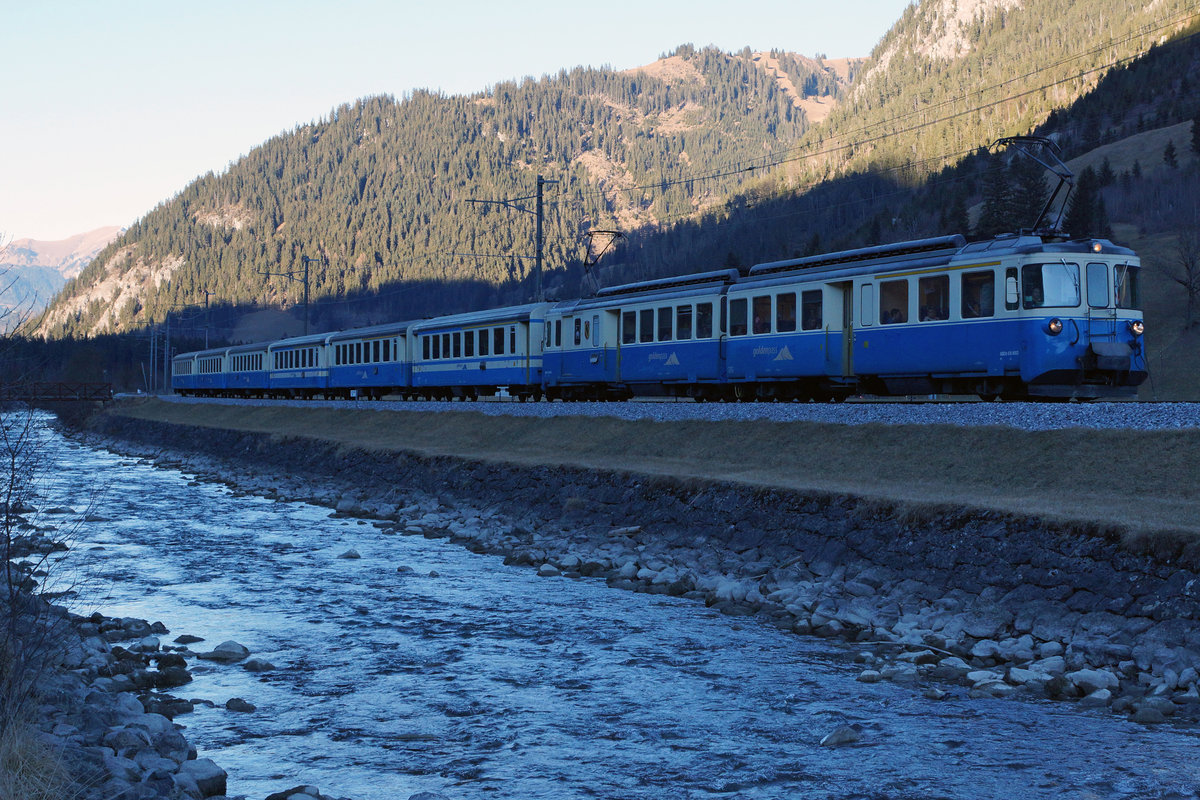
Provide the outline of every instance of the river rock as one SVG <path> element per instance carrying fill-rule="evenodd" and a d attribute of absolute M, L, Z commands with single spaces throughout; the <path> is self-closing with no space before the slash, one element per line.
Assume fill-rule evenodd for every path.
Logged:
<path fill-rule="evenodd" d="M 1119 680 L 1114 674 L 1106 670 L 1083 669 L 1068 673 L 1064 676 L 1069 680 L 1086 696 L 1098 690 L 1116 688 L 1119 684 Z"/>
<path fill-rule="evenodd" d="M 1166 719 L 1165 715 L 1159 710 L 1155 708 L 1146 706 L 1138 706 L 1131 718 L 1133 722 L 1141 724 L 1157 724 L 1164 723 Z"/>
<path fill-rule="evenodd" d="M 259 658 L 251 658 L 242 665 L 243 669 L 250 672 L 265 672 L 275 670 L 276 666 L 270 662 Z"/>
<path fill-rule="evenodd" d="M 1084 696 L 1079 702 L 1080 706 L 1087 707 L 1105 707 L 1111 704 L 1112 700 L 1112 692 L 1107 689 L 1099 689 Z"/>
<path fill-rule="evenodd" d="M 337 558 L 342 559 L 359 559 L 362 557 L 357 550 L 352 548 L 348 550 L 337 556 Z"/>
<path fill-rule="evenodd" d="M 206 640 L 202 637 L 186 634 L 175 637 L 174 641 L 176 644 L 185 645 L 185 646 L 191 644 L 205 641 Z"/>
<path fill-rule="evenodd" d="M 860 727 L 856 725 L 845 725 L 839 727 L 822 738 L 819 744 L 823 747 L 835 747 L 858 743 L 861 739 Z"/>
<path fill-rule="evenodd" d="M 548 563 L 543 563 L 538 569 L 536 574 L 540 577 L 556 577 L 561 575 L 560 570 L 552 564 Z"/>
<path fill-rule="evenodd" d="M 235 697 L 228 700 L 225 704 L 225 708 L 230 711 L 236 712 L 247 713 L 253 712 L 257 710 L 255 706 L 244 699 Z"/>
<path fill-rule="evenodd" d="M 876 683 L 881 681 L 883 677 L 879 671 L 867 669 L 861 672 L 857 679 L 858 682 L 869 683 Z"/>
<path fill-rule="evenodd" d="M 227 773 L 210 759 L 204 758 L 184 762 L 180 767 L 175 777 L 176 782 L 180 789 L 194 797 L 202 798 L 223 796 L 226 792 Z"/>
<path fill-rule="evenodd" d="M 250 652 L 246 647 L 234 641 L 227 641 L 218 645 L 210 652 L 197 654 L 197 658 L 225 663 L 235 663 L 244 659 L 249 656 Z"/>

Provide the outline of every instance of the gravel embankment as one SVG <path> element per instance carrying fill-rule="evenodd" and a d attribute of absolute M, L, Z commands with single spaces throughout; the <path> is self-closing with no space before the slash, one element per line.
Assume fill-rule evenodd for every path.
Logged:
<path fill-rule="evenodd" d="M 460 411 L 496 415 L 543 418 L 562 416 L 606 417 L 632 421 L 680 422 L 687 421 L 736 421 L 803 422 L 854 425 L 948 425 L 968 427 L 999 426 L 1028 431 L 1062 430 L 1075 428 L 1121 430 L 1175 430 L 1200 428 L 1200 403 L 1059 403 L 907 402 L 785 403 L 698 403 L 687 401 L 642 401 L 599 403 L 520 403 L 509 401 L 453 402 L 435 401 L 324 401 L 206 399 L 163 396 L 163 400 L 178 403 L 211 403 L 235 405 L 309 407 L 431 412 Z"/>

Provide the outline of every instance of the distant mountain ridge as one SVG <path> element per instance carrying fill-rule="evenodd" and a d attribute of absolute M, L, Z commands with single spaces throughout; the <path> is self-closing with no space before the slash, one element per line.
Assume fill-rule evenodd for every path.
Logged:
<path fill-rule="evenodd" d="M 112 241 L 124 232 L 124 227 L 108 226 L 71 236 L 65 239 L 52 241 L 24 238 L 11 241 L 0 250 L 0 332 L 13 328 L 18 316 L 23 318 L 37 314 L 47 305 L 69 280 L 75 277 Z"/>

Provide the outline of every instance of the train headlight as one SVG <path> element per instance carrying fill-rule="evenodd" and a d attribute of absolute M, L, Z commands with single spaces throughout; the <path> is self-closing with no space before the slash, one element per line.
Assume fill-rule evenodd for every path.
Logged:
<path fill-rule="evenodd" d="M 1134 320 L 1129 323 L 1130 331 L 1136 336 L 1141 336 L 1144 334 L 1145 326 L 1143 320 Z"/>
<path fill-rule="evenodd" d="M 1057 335 L 1061 333 L 1063 329 L 1063 324 L 1061 320 L 1057 318 L 1052 318 L 1047 324 L 1047 330 L 1052 335 Z"/>

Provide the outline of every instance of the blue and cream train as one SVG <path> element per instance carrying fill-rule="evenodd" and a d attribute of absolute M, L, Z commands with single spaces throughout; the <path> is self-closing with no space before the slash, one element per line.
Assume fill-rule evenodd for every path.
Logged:
<path fill-rule="evenodd" d="M 1081 398 L 1132 397 L 1147 374 L 1138 259 L 1135 252 L 1102 239 L 1068 240 L 1024 234 L 968 244 L 962 236 L 949 236 L 760 264 L 745 271 L 730 269 L 604 288 L 591 298 L 516 306 L 181 354 L 174 359 L 173 389 L 183 395 L 284 397 L 473 399 L 503 392 L 518 399 L 622 399 L 645 394 L 713 400 L 840 398 L 855 394 L 892 395 L 973 394 L 986 398 Z"/>

